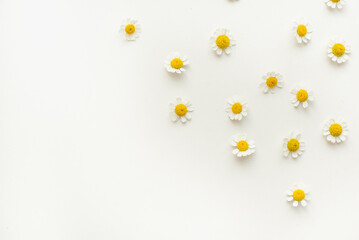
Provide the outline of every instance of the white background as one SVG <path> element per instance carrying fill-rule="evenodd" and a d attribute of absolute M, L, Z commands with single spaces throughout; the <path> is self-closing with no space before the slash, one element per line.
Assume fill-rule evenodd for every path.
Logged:
<path fill-rule="evenodd" d="M 233 2 L 225 0 L 130 0 L 0 0 L 0 7 L 0 226 L 0 240 L 84 240 L 111 239 L 198 240 L 329 239 L 359 239 L 359 215 L 358 103 L 359 1 L 349 0 L 342 11 L 331 10 L 320 0 L 242 0 Z M 328 144 L 321 134 L 322 123 L 331 117 L 340 117 L 348 122 L 350 135 L 346 142 L 339 145 Z M 238 43 L 229 56 L 217 57 L 209 46 L 209 38 L 216 27 L 229 27 Z M 168 104 L 178 96 L 188 97 L 196 108 L 191 122 L 184 124 L 170 122 Z M 281 141 L 293 130 L 302 132 L 307 148 L 303 156 L 297 160 L 282 158 Z M 352 53 L 349 62 L 339 65 L 332 63 L 326 55 L 328 41 L 335 36 L 342 37 L 352 44 Z M 307 110 L 295 109 L 290 102 L 290 88 L 303 82 L 313 89 L 316 101 Z M 243 132 L 256 141 L 257 153 L 246 159 L 239 159 L 232 155 L 231 136 Z M 286 201 L 286 190 L 295 182 L 307 184 L 313 198 L 306 208 L 293 208 Z M 226 99 L 234 95 L 248 99 L 249 116 L 240 122 L 231 122 L 224 111 Z M 163 63 L 167 55 L 175 50 L 188 56 L 190 63 L 187 73 L 175 78 L 164 70 Z M 307 46 L 299 46 L 293 36 L 292 21 L 301 17 L 308 19 L 314 27 L 313 40 Z M 258 87 L 262 75 L 270 70 L 284 74 L 285 87 L 274 94 L 265 95 Z M 142 35 L 134 42 L 126 42 L 118 32 L 122 18 L 135 17 L 142 23 Z"/>

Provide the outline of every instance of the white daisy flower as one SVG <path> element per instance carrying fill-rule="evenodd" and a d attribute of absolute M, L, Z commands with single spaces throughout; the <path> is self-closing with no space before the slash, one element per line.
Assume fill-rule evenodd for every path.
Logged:
<path fill-rule="evenodd" d="M 349 58 L 348 54 L 352 53 L 351 52 L 351 46 L 344 41 L 336 40 L 334 41 L 330 41 L 328 45 L 328 56 L 331 60 L 340 64 L 346 62 Z"/>
<path fill-rule="evenodd" d="M 293 31 L 294 29 L 294 34 L 299 44 L 305 43 L 305 44 L 309 42 L 311 38 L 312 33 L 312 29 L 310 24 L 302 19 L 298 20 L 300 21 L 295 21 L 294 24 Z"/>
<path fill-rule="evenodd" d="M 291 101 L 294 106 L 294 107 L 298 107 L 301 103 L 303 107 L 303 108 L 307 108 L 309 104 L 308 103 L 309 101 L 313 101 L 314 99 L 311 89 L 308 89 L 300 87 L 295 87 L 295 88 L 291 90 L 291 92 L 294 96 L 292 97 Z"/>
<path fill-rule="evenodd" d="M 232 120 L 240 120 L 245 117 L 247 116 L 247 111 L 248 109 L 247 102 L 237 97 L 232 97 L 232 98 L 227 100 L 227 105 L 225 109 L 228 114 L 229 118 Z"/>
<path fill-rule="evenodd" d="M 304 190 L 303 186 L 301 186 L 294 184 L 287 192 L 287 201 L 289 202 L 293 202 L 293 206 L 296 207 L 297 207 L 300 202 L 303 207 L 307 206 L 307 201 L 310 200 L 309 193 L 308 191 Z"/>
<path fill-rule="evenodd" d="M 141 27 L 137 20 L 136 19 L 128 18 L 124 20 L 121 26 L 120 31 L 125 36 L 126 40 L 130 41 L 134 41 L 135 40 L 139 37 L 139 33 L 141 32 Z"/>
<path fill-rule="evenodd" d="M 180 119 L 182 123 L 185 123 L 190 120 L 192 116 L 191 113 L 194 109 L 191 103 L 188 99 L 185 99 L 179 97 L 174 101 L 176 102 L 170 103 L 170 116 L 171 120 L 175 122 L 179 120 Z"/>
<path fill-rule="evenodd" d="M 247 139 L 246 135 L 238 135 L 232 138 L 232 146 L 236 148 L 231 152 L 238 157 L 243 157 L 248 156 L 255 152 L 255 145 L 254 141 L 247 141 Z"/>
<path fill-rule="evenodd" d="M 189 64 L 187 57 L 183 56 L 178 53 L 171 53 L 167 58 L 164 64 L 164 66 L 167 70 L 167 71 L 172 73 L 176 73 L 180 74 L 182 72 L 186 71 L 184 67 L 185 66 Z"/>
<path fill-rule="evenodd" d="M 345 0 L 324 0 L 324 1 L 328 7 L 340 9 L 342 9 L 343 5 L 345 4 Z"/>
<path fill-rule="evenodd" d="M 225 28 L 218 28 L 214 33 L 210 39 L 210 43 L 212 48 L 217 54 L 217 55 L 221 55 L 223 52 L 223 50 L 226 54 L 230 54 L 232 46 L 234 46 L 237 44 L 236 43 L 229 30 Z"/>
<path fill-rule="evenodd" d="M 262 87 L 265 94 L 269 92 L 274 93 L 274 89 L 277 88 L 282 88 L 283 86 L 283 78 L 281 74 L 273 72 L 269 72 L 261 78 L 264 80 L 260 83 L 260 87 Z"/>
<path fill-rule="evenodd" d="M 286 158 L 290 153 L 292 157 L 292 158 L 296 159 L 299 156 L 304 152 L 305 148 L 305 144 L 302 140 L 301 142 L 301 134 L 295 134 L 292 132 L 288 138 L 284 138 L 283 141 L 282 150 L 283 148 L 283 154 Z"/>
<path fill-rule="evenodd" d="M 335 119 L 331 119 L 325 123 L 323 129 L 323 134 L 329 142 L 334 143 L 340 143 L 345 141 L 348 135 L 348 128 L 347 123 L 341 120 L 337 121 Z"/>

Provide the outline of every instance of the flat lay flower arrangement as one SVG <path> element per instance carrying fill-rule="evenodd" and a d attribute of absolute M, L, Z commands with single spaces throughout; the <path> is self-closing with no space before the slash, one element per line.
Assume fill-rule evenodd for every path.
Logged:
<path fill-rule="evenodd" d="M 224 55 L 229 55 L 237 43 L 229 28 L 216 28 L 209 38 L 209 47 L 214 53 L 220 57 Z M 325 140 L 332 144 L 338 144 L 347 140 L 348 136 L 348 127 L 345 121 L 341 119 L 332 118 L 325 121 L 322 126 L 322 134 Z M 302 158 L 306 150 L 305 139 L 301 133 L 294 131 L 283 136 L 282 149 L 283 157 L 288 158 L 297 159 Z M 169 103 L 169 112 L 170 120 L 184 124 L 191 120 L 195 109 L 190 100 L 184 97 L 177 96 Z M 228 117 L 230 121 L 245 121 L 250 106 L 245 99 L 240 96 L 230 96 L 224 103 L 224 112 Z M 351 47 L 349 43 L 342 39 L 330 39 L 327 44 L 327 55 L 330 60 L 340 65 L 348 61 L 351 51 Z M 239 158 L 246 158 L 256 152 L 256 148 L 255 141 L 245 133 L 241 132 L 231 138 L 232 154 Z M 288 104 L 292 104 L 294 108 L 309 108 L 314 100 L 314 94 L 310 86 L 295 85 L 288 92 L 291 94 L 291 98 L 287 100 Z M 275 72 L 262 73 L 262 78 L 258 80 L 258 88 L 265 94 L 274 94 L 278 91 L 283 91 L 285 84 L 285 78 L 281 73 Z M 293 21 L 293 30 L 294 40 L 300 45 L 304 45 L 308 44 L 312 41 L 313 31 L 311 23 L 301 18 Z M 171 52 L 164 61 L 164 68 L 171 74 L 184 74 L 187 66 L 190 62 L 188 58 L 181 53 L 175 52 Z M 287 192 L 287 201 L 291 203 L 294 207 L 301 206 L 306 207 L 310 198 L 309 193 L 306 186 L 299 184 L 294 184 Z M 140 36 L 141 30 L 141 26 L 136 19 L 128 18 L 123 21 L 120 31 L 126 41 L 134 41 Z M 345 4 L 345 0 L 324 0 L 324 3 L 328 8 L 341 10 Z M 276 144 L 280 147 L 280 141 Z M 318 136 L 321 130 L 319 127 Z M 240 2 L 235 0 L 231 2 Z"/>

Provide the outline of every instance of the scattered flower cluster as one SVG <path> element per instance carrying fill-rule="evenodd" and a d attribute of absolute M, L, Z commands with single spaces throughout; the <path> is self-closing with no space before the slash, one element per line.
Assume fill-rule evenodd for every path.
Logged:
<path fill-rule="evenodd" d="M 236 44 L 236 42 L 229 29 L 225 28 L 217 28 L 210 38 L 210 46 L 215 53 L 220 57 L 225 52 L 228 56 Z M 348 128 L 346 123 L 342 120 L 329 119 L 324 125 L 323 130 L 323 136 L 331 143 L 342 143 L 347 139 L 348 133 Z M 184 98 L 178 97 L 175 101 L 170 103 L 170 119 L 175 122 L 179 120 L 184 124 L 191 119 L 194 108 L 189 100 Z M 305 150 L 305 144 L 300 133 L 291 132 L 289 136 L 283 139 L 282 149 L 284 157 L 291 156 L 294 160 L 301 156 Z M 334 62 L 339 64 L 344 63 L 348 60 L 351 52 L 351 46 L 345 41 L 340 39 L 330 40 L 328 47 L 328 57 Z M 235 96 L 227 100 L 225 109 L 230 120 L 240 121 L 246 117 L 248 113 L 248 105 L 246 101 L 239 97 Z M 238 157 L 245 157 L 255 153 L 255 142 L 247 139 L 247 134 L 239 134 L 234 136 L 231 143 L 233 147 L 232 153 Z M 314 99 L 312 90 L 304 86 L 296 86 L 290 92 L 292 95 L 291 102 L 295 108 L 301 105 L 304 109 L 308 108 L 311 103 Z M 187 57 L 176 52 L 168 55 L 164 63 L 165 68 L 169 73 L 180 74 L 186 71 L 186 67 L 189 63 Z M 273 72 L 269 72 L 264 75 L 259 85 L 263 90 L 264 93 L 274 93 L 284 86 L 283 76 L 279 73 Z M 303 19 L 300 19 L 294 22 L 293 30 L 295 38 L 299 44 L 307 44 L 312 38 L 312 29 L 311 24 Z M 287 199 L 296 208 L 299 204 L 305 207 L 310 199 L 309 194 L 305 187 L 298 185 L 293 185 L 287 192 Z M 137 20 L 130 18 L 126 18 L 121 25 L 121 32 L 126 40 L 133 41 L 137 39 L 141 31 L 141 27 Z M 328 7 L 335 9 L 341 9 L 345 3 L 345 0 L 323 0 Z"/>

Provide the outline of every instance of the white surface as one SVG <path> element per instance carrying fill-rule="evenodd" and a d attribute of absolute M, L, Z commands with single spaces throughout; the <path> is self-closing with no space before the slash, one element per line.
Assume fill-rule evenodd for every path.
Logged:
<path fill-rule="evenodd" d="M 153 1 L 137 0 L 82 0 L 1 0 L 0 5 L 0 55 L 0 240 L 45 240 L 150 239 L 161 240 L 206 239 L 210 240 L 315 239 L 358 239 L 359 190 L 358 106 L 359 1 L 349 0 L 342 11 L 332 11 L 322 1 L 302 0 L 242 0 L 233 2 L 224 0 L 157 0 Z M 322 123 L 333 115 L 345 118 L 349 125 L 350 137 L 344 144 L 331 146 L 321 135 Z M 230 28 L 238 43 L 230 56 L 217 57 L 208 44 L 212 31 L 221 26 Z M 192 121 L 185 125 L 172 123 L 168 117 L 168 103 L 177 96 L 188 96 L 196 107 Z M 347 64 L 339 66 L 330 62 L 326 55 L 328 41 L 336 35 L 350 41 L 353 51 Z M 307 144 L 307 151 L 297 160 L 283 158 L 281 151 L 282 139 L 293 130 L 301 131 Z M 257 152 L 248 159 L 240 160 L 231 154 L 230 138 L 237 133 L 246 133 L 256 141 Z M 315 92 L 315 103 L 306 110 L 293 108 L 289 101 L 291 87 L 300 82 L 307 83 Z M 295 182 L 303 182 L 310 188 L 312 199 L 307 208 L 294 209 L 286 201 L 285 191 Z M 247 98 L 249 105 L 249 115 L 243 122 L 231 122 L 224 111 L 225 100 L 235 94 Z M 189 57 L 190 65 L 187 72 L 177 79 L 164 71 L 163 62 L 168 52 L 179 51 Z M 292 20 L 302 16 L 312 22 L 314 30 L 312 41 L 306 46 L 298 46 L 292 32 Z M 264 95 L 258 87 L 262 75 L 269 71 L 278 71 L 284 75 L 285 87 L 273 95 Z M 137 17 L 142 23 L 142 34 L 136 42 L 123 41 L 118 32 L 123 17 Z"/>

